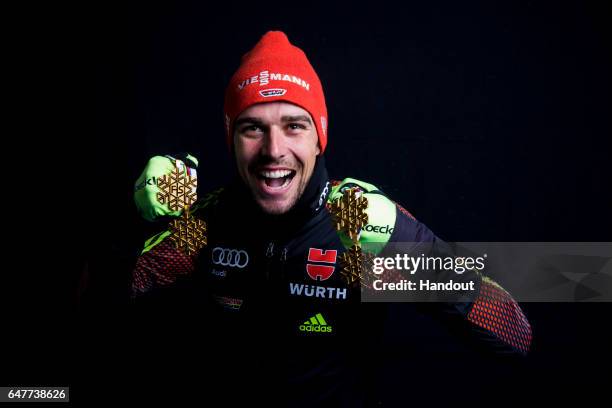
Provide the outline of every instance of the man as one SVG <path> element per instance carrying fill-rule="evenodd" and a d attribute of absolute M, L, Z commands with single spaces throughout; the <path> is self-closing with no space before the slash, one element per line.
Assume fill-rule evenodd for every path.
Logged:
<path fill-rule="evenodd" d="M 282 402 L 312 404 L 321 402 L 352 405 L 362 401 L 363 370 L 369 364 L 363 357 L 367 345 L 375 344 L 384 324 L 385 304 L 361 304 L 360 281 L 353 279 L 341 268 L 340 259 L 354 247 L 373 242 L 386 246 L 397 242 L 440 242 L 436 236 L 402 207 L 392 201 L 373 185 L 357 180 L 330 181 L 328 177 L 323 156 L 327 143 L 327 113 L 323 91 L 319 78 L 301 50 L 291 44 L 283 32 L 268 32 L 243 59 L 227 88 L 224 107 L 227 141 L 235 157 L 239 178 L 229 187 L 206 196 L 191 207 L 189 214 L 206 222 L 207 245 L 200 252 L 188 255 L 176 247 L 165 230 L 148 240 L 134 270 L 133 291 L 136 302 L 183 287 L 178 298 L 190 297 L 202 301 L 201 316 L 213 323 L 215 338 L 228 350 L 223 359 L 238 352 L 230 365 L 240 372 L 258 366 L 251 374 L 274 386 L 262 398 L 284 395 Z M 528 352 L 532 331 L 519 307 L 503 289 L 473 271 L 462 275 L 477 282 L 477 289 L 461 302 L 418 305 L 433 315 L 442 317 L 488 347 L 501 351 L 522 354 Z M 149 164 L 137 184 L 136 201 L 144 216 L 150 219 L 169 214 L 147 191 L 147 181 L 156 170 L 158 175 L 176 166 L 195 167 L 194 160 L 156 157 Z M 368 224 L 356 236 L 336 229 L 331 211 L 334 202 L 348 194 L 367 199 Z"/>

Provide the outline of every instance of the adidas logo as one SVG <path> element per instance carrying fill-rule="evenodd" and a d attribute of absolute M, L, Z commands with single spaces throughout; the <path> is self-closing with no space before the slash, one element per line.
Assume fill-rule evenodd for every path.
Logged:
<path fill-rule="evenodd" d="M 332 326 L 328 325 L 321 313 L 317 313 L 317 314 L 309 319 L 299 326 L 299 330 L 303 332 L 310 332 L 331 333 L 332 331 Z"/>

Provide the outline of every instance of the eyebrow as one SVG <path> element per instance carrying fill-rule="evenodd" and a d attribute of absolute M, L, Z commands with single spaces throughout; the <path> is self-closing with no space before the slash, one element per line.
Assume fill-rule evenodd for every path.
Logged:
<path fill-rule="evenodd" d="M 254 117 L 245 117 L 236 120 L 235 125 L 236 127 L 245 123 L 250 123 L 259 125 L 263 125 L 263 121 L 261 119 Z"/>
<path fill-rule="evenodd" d="M 309 117 L 305 115 L 298 115 L 294 116 L 285 116 L 281 117 L 281 121 L 286 122 L 294 122 L 303 121 L 308 123 L 312 125 L 312 123 Z"/>
<path fill-rule="evenodd" d="M 282 122 L 297 122 L 301 121 L 306 122 L 312 126 L 312 121 L 308 116 L 304 115 L 296 115 L 294 116 L 282 116 L 281 119 Z M 264 122 L 260 118 L 254 117 L 245 117 L 239 119 L 235 121 L 235 126 L 239 126 L 243 124 L 248 123 L 259 125 L 264 125 Z"/>

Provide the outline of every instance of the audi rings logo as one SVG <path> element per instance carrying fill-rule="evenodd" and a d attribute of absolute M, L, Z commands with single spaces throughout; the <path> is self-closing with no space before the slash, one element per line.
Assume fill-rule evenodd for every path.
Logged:
<path fill-rule="evenodd" d="M 249 256 L 247 252 L 243 250 L 229 249 L 225 248 L 215 247 L 212 252 L 212 260 L 213 264 L 218 265 L 240 268 L 241 269 L 247 266 L 249 261 Z"/>

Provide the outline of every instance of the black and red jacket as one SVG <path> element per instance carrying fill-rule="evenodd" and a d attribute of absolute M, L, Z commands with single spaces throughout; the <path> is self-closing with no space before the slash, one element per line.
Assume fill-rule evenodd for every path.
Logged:
<path fill-rule="evenodd" d="M 319 157 L 312 177 L 302 197 L 290 212 L 281 216 L 269 216 L 260 211 L 244 184 L 239 181 L 198 201 L 191 213 L 207 223 L 207 245 L 198 255 L 186 256 L 161 234 L 148 241 L 149 245 L 138 259 L 133 275 L 132 289 L 136 303 L 150 298 L 163 299 L 164 292 L 179 292 L 182 300 L 189 296 L 199 310 L 193 315 L 201 317 L 202 328 L 234 355 L 232 367 L 258 367 L 275 377 L 273 383 L 282 385 L 290 401 L 299 395 L 310 401 L 358 394 L 347 390 L 359 383 L 354 377 L 362 363 L 365 345 L 377 341 L 384 327 L 388 304 L 361 303 L 360 285 L 349 285 L 339 272 L 338 259 L 347 249 L 335 229 L 326 203 L 332 187 L 343 184 L 330 182 L 323 160 Z M 519 306 L 500 286 L 489 280 L 479 279 L 476 294 L 463 302 L 450 304 L 428 303 L 414 304 L 417 308 L 458 328 L 458 332 L 486 348 L 505 353 L 527 354 L 531 340 L 531 328 Z M 439 238 L 403 208 L 390 200 L 395 221 L 393 227 L 386 226 L 389 242 L 435 242 Z M 362 186 L 365 193 L 378 195 L 388 199 L 381 191 Z M 302 394 L 303 389 L 318 390 L 314 393 Z"/>

